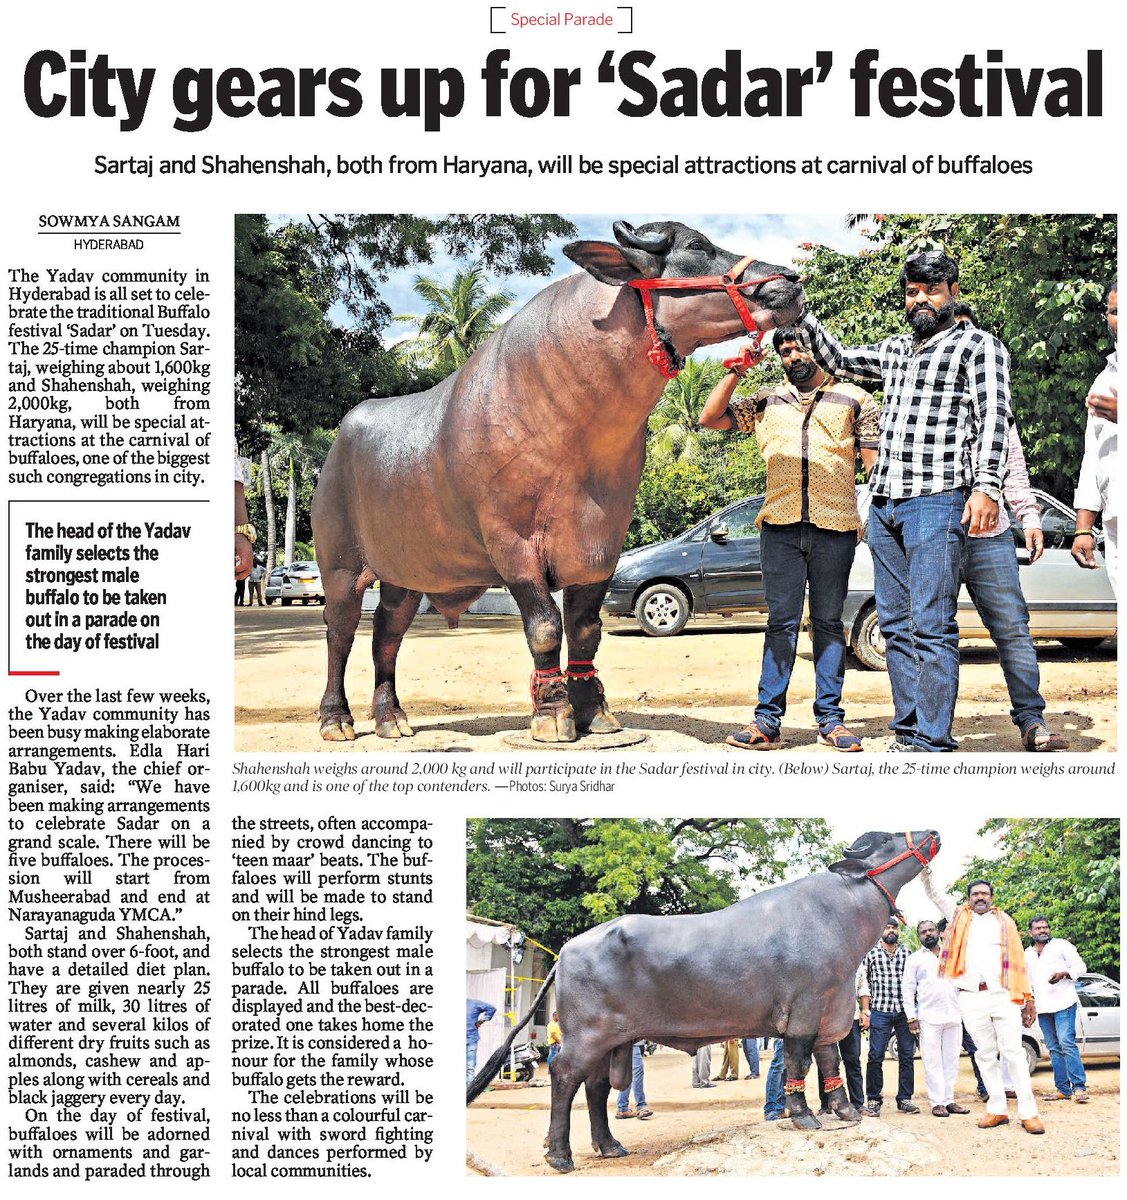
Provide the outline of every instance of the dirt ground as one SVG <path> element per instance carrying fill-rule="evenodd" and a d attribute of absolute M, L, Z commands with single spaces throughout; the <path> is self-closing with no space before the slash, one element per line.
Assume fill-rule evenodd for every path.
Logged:
<path fill-rule="evenodd" d="M 573 1110 L 572 1141 L 576 1175 L 588 1178 L 657 1175 L 729 1175 L 1098 1176 L 1119 1174 L 1120 1140 L 1119 1061 L 1087 1064 L 1091 1103 L 1040 1102 L 1046 1132 L 1043 1136 L 1030 1136 L 1017 1124 L 1015 1103 L 1010 1101 L 1011 1124 L 988 1131 L 974 1125 L 986 1109 L 975 1097 L 975 1083 L 968 1058 L 962 1057 L 956 1098 L 972 1110 L 969 1116 L 931 1117 L 923 1092 L 921 1063 L 916 1063 L 918 1115 L 899 1114 L 889 1096 L 895 1092 L 896 1066 L 891 1060 L 885 1067 L 886 1102 L 881 1118 L 850 1127 L 827 1117 L 822 1132 L 797 1132 L 789 1120 L 766 1123 L 763 1116 L 764 1086 L 769 1056 L 763 1060 L 760 1079 L 719 1083 L 708 1091 L 691 1088 L 691 1060 L 683 1053 L 661 1049 L 646 1061 L 645 1092 L 655 1117 L 646 1121 L 612 1119 L 613 1132 L 631 1152 L 627 1158 L 601 1160 L 591 1152 L 582 1090 Z M 537 1081 L 525 1088 L 488 1091 L 467 1109 L 467 1161 L 470 1174 L 555 1176 L 542 1157 L 551 1097 L 544 1065 Z M 1033 1077 L 1037 1097 L 1053 1091 L 1051 1070 L 1040 1068 Z M 713 1047 L 714 1070 L 720 1062 L 719 1047 Z"/>
<path fill-rule="evenodd" d="M 468 615 L 454 631 L 437 615 L 417 617 L 405 641 L 398 663 L 398 691 L 418 736 L 406 743 L 375 738 L 367 716 L 373 684 L 368 620 L 362 622 L 347 673 L 347 688 L 360 736 L 352 743 L 325 743 L 319 738 L 316 711 L 324 687 L 325 649 L 321 607 L 273 607 L 235 610 L 236 692 L 236 751 L 509 750 L 505 738 L 528 730 L 530 660 L 518 617 Z M 752 711 L 763 645 L 762 618 L 694 620 L 681 635 L 660 640 L 643 636 L 633 620 L 607 619 L 598 664 L 613 709 L 624 725 L 647 735 L 632 751 L 708 751 L 744 753 L 724 746 L 726 734 L 745 723 Z M 1048 721 L 1068 736 L 1075 752 L 1116 750 L 1117 642 L 1112 638 L 1091 654 L 1078 655 L 1054 642 L 1037 643 Z M 992 752 L 1020 750 L 1008 713 L 1009 705 L 995 650 L 989 643 L 964 642 L 955 731 L 962 751 Z M 887 675 L 863 669 L 851 659 L 844 686 L 847 721 L 873 751 L 887 748 L 891 703 Z M 784 750 L 835 753 L 816 744 L 817 729 L 810 709 L 814 679 L 810 642 L 803 634 L 790 693 L 790 707 L 784 727 Z M 578 749 L 599 749 L 597 738 L 585 738 Z"/>

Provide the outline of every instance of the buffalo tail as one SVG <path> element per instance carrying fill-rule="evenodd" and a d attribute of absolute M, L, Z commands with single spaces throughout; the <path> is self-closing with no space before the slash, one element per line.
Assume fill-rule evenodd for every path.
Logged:
<path fill-rule="evenodd" d="M 490 1057 L 467 1086 L 466 1097 L 466 1105 L 472 1103 L 488 1086 L 500 1070 L 516 1037 L 531 1020 L 547 992 L 556 972 L 558 963 L 553 966 L 527 1012 L 517 1025 L 513 1027 L 505 1041 Z"/>

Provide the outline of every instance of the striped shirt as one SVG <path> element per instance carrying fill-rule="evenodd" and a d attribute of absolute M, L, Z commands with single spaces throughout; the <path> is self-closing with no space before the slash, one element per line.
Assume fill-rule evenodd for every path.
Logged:
<path fill-rule="evenodd" d="M 1001 495 L 1011 417 L 1008 351 L 998 339 L 983 330 L 955 325 L 918 344 L 908 335 L 893 336 L 876 345 L 845 349 L 809 312 L 799 322 L 810 336 L 814 357 L 829 373 L 881 384 L 885 393 L 881 411 L 879 458 L 870 480 L 872 494 L 898 500 L 964 488 L 978 490 L 997 502 Z"/>
<path fill-rule="evenodd" d="M 887 1013 L 900 1013 L 903 1009 L 903 975 L 910 952 L 901 944 L 891 956 L 879 943 L 868 952 L 861 965 L 868 979 L 871 1010 Z"/>
<path fill-rule="evenodd" d="M 804 395 L 788 381 L 749 398 L 733 397 L 728 412 L 737 431 L 755 434 L 767 469 L 766 495 L 756 524 L 786 525 L 806 521 L 829 531 L 850 532 L 860 530 L 855 483 L 858 450 L 878 448 L 880 413 L 870 394 L 850 383 L 839 383 L 831 378 L 813 392 Z"/>

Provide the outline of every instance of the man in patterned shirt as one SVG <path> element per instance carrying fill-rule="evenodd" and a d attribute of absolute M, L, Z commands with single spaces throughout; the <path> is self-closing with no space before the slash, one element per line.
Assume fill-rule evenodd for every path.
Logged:
<path fill-rule="evenodd" d="M 882 1104 L 884 1055 L 893 1032 L 897 1039 L 898 1075 L 897 1110 L 904 1113 L 916 1114 L 920 1109 L 910 1101 L 914 1090 L 914 1060 L 915 1040 L 909 1028 L 903 1000 L 903 976 L 909 953 L 899 942 L 899 926 L 896 918 L 890 917 L 877 944 L 864 958 L 861 965 L 867 976 L 869 997 L 859 996 L 861 1029 L 869 1029 L 869 1051 L 866 1069 L 866 1088 L 868 1100 L 864 1111 L 866 1115 L 879 1117 Z"/>
<path fill-rule="evenodd" d="M 854 481 L 858 453 L 867 471 L 875 463 L 880 412 L 871 397 L 857 386 L 839 383 L 816 364 L 806 337 L 793 327 L 775 330 L 773 343 L 788 381 L 749 398 L 734 397 L 743 369 L 736 365 L 716 385 L 702 410 L 698 423 L 707 428 L 754 433 L 767 468 L 767 490 L 758 521 L 762 539 L 761 557 L 768 616 L 757 705 L 752 723 L 728 737 L 727 744 L 744 749 L 774 750 L 782 744 L 780 731 L 795 655 L 805 593 L 808 585 L 816 680 L 814 708 L 821 743 L 843 752 L 860 751 L 862 741 L 846 727 L 842 702 L 846 649 L 841 617 L 860 527 Z"/>
<path fill-rule="evenodd" d="M 833 373 L 883 385 L 879 460 L 869 482 L 872 494 L 868 539 L 873 558 L 878 616 L 887 647 L 887 661 L 894 702 L 892 750 L 940 752 L 958 748 L 951 734 L 959 671 L 957 601 L 962 550 L 966 536 L 996 529 L 1006 457 L 1010 414 L 1008 353 L 1000 341 L 985 331 L 958 326 L 953 311 L 958 295 L 958 265 L 942 251 L 931 250 L 909 255 L 899 276 L 912 335 L 891 337 L 876 345 L 846 349 L 807 312 L 799 323 L 809 331 L 818 364 Z"/>

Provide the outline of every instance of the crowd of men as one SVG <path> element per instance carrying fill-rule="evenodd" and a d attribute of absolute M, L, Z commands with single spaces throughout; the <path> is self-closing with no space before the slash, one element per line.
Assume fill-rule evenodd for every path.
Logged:
<path fill-rule="evenodd" d="M 909 332 L 869 346 L 846 348 L 807 310 L 796 326 L 777 329 L 772 338 L 786 381 L 751 397 L 736 396 L 741 378 L 761 357 L 747 349 L 714 388 L 698 418 L 702 427 L 755 434 L 767 469 L 766 493 L 758 521 L 768 621 L 755 717 L 727 743 L 741 749 L 777 749 L 807 589 L 813 642 L 819 742 L 842 752 L 859 752 L 863 740 L 848 727 L 842 701 L 846 648 L 841 616 L 861 523 L 854 486 L 858 456 L 869 479 L 868 544 L 872 554 L 878 619 L 886 644 L 893 703 L 892 752 L 946 752 L 958 749 L 952 731 L 959 678 L 957 601 L 964 583 L 996 645 L 1011 699 L 1011 716 L 1025 751 L 1046 752 L 1068 749 L 1067 740 L 1048 726 L 1007 505 L 1021 523 L 1031 562 L 1044 551 L 1039 508 L 1033 496 L 1011 402 L 1008 350 L 998 338 L 977 326 L 972 310 L 959 299 L 959 265 L 941 250 L 910 254 L 900 275 Z M 1114 590 L 1117 564 L 1117 357 L 1114 351 L 1088 395 L 1084 457 L 1075 495 L 1077 518 L 1071 553 L 1079 567 L 1098 570 L 1094 524 L 1102 520 L 1104 565 Z M 1117 284 L 1107 291 L 1107 322 L 1113 340 L 1117 339 Z M 885 394 L 880 408 L 862 387 L 844 380 L 880 386 Z"/>
<path fill-rule="evenodd" d="M 1054 1088 L 1043 1100 L 1088 1103 L 1087 1080 L 1076 1039 L 1077 980 L 1088 969 L 1073 943 L 1052 934 L 1047 916 L 1037 914 L 1029 922 L 1030 947 L 1024 948 L 1015 921 L 994 904 L 993 886 L 986 880 L 973 881 L 962 906 L 940 891 L 926 868 L 921 876 L 927 894 L 942 915 L 938 921 L 923 919 L 916 926 L 921 948 L 911 953 L 900 943 L 901 921 L 891 916 L 879 940 L 862 961 L 855 978 L 857 1005 L 851 1030 L 838 1045 L 850 1104 L 864 1117 L 879 1118 L 884 1104 L 884 1070 L 890 1041 L 895 1035 L 897 1064 L 896 1108 L 900 1113 L 917 1114 L 915 1052 L 919 1043 L 928 1105 L 934 1118 L 969 1115 L 972 1111 L 954 1096 L 961 1050 L 967 1049 L 985 1113 L 976 1124 L 985 1130 L 1009 1124 L 1008 1102 L 1015 1099 L 1018 1121 L 1029 1134 L 1044 1134 L 1022 1040 L 1022 1029 L 1037 1022 L 1052 1063 Z M 693 1058 L 692 1087 L 701 1088 L 740 1078 L 739 1041 L 724 1043 L 720 1069 L 710 1079 L 712 1047 L 703 1047 Z M 784 1043 L 779 1037 L 766 1077 L 764 1115 L 769 1122 L 786 1117 Z M 637 1105 L 629 1107 L 630 1088 L 618 1095 L 617 1116 L 651 1116 L 642 1087 L 643 1057 L 640 1043 L 634 1047 L 633 1083 Z M 761 1075 L 758 1039 L 741 1039 L 751 1080 Z M 819 1071 L 820 1112 L 830 1112 Z M 868 1030 L 868 1055 L 862 1071 L 862 1032 Z"/>

